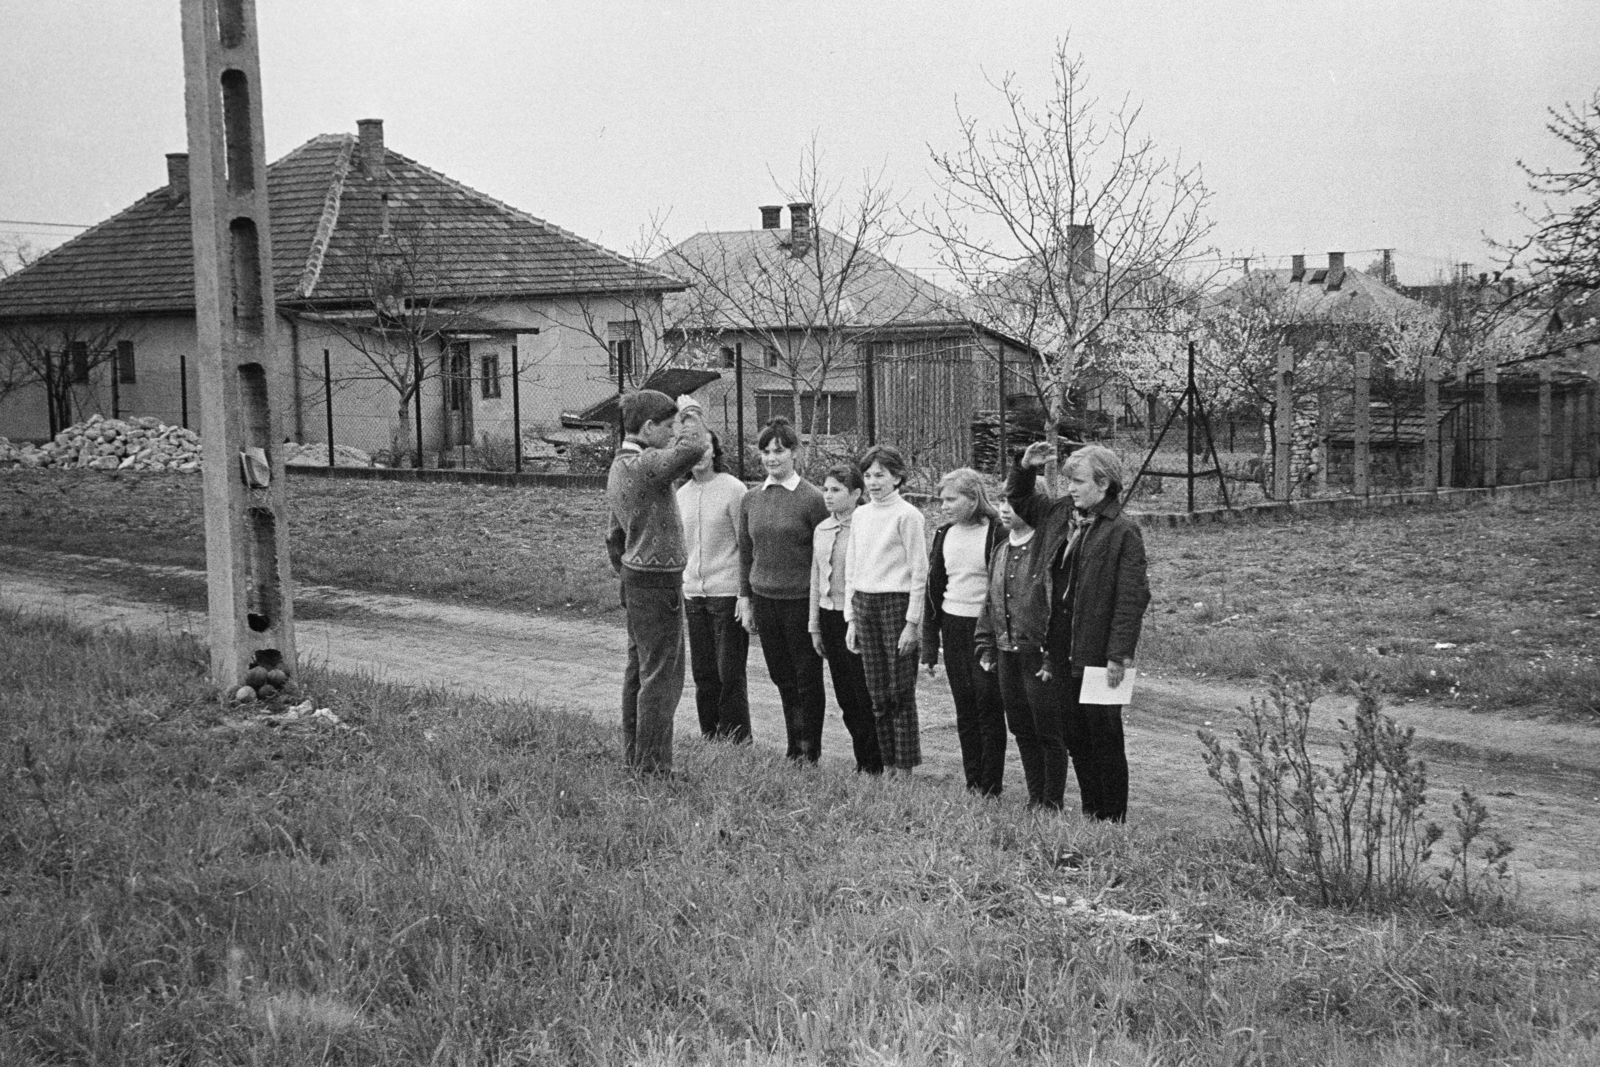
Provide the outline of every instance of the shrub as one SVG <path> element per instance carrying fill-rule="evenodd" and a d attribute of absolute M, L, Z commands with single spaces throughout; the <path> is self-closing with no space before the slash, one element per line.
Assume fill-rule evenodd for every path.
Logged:
<path fill-rule="evenodd" d="M 1200 730 L 1208 774 L 1222 787 L 1233 813 L 1244 827 L 1251 856 L 1281 890 L 1313 898 L 1324 905 L 1369 906 L 1401 901 L 1419 895 L 1426 883 L 1424 866 L 1443 831 L 1435 825 L 1419 823 L 1426 787 L 1426 766 L 1412 754 L 1413 732 L 1381 714 L 1378 694 L 1369 680 L 1360 686 L 1353 723 L 1339 720 L 1341 765 L 1332 769 L 1316 762 L 1309 752 L 1310 713 L 1321 687 L 1311 677 L 1274 676 L 1267 700 L 1252 699 L 1236 732 L 1238 747 L 1225 746 L 1210 730 Z"/>

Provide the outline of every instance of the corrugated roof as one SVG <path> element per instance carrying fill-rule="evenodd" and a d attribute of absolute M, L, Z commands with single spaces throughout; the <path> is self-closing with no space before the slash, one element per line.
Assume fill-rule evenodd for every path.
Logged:
<path fill-rule="evenodd" d="M 682 321 L 702 313 L 716 326 L 727 329 L 820 328 L 831 324 L 849 328 L 955 326 L 972 326 L 959 297 L 873 253 L 858 249 L 856 261 L 846 268 L 851 242 L 823 228 L 813 228 L 823 264 L 824 285 L 843 285 L 834 310 L 821 306 L 814 253 L 801 259 L 791 256 L 791 230 L 782 228 L 752 230 L 697 233 L 651 262 L 653 268 L 688 280 L 697 291 L 667 297 L 669 321 Z M 711 286 L 704 283 L 707 277 L 717 279 Z"/>
<path fill-rule="evenodd" d="M 349 133 L 317 136 L 268 167 L 276 298 L 279 304 L 329 306 L 367 301 L 372 261 L 383 222 L 383 194 L 389 194 L 388 223 L 398 242 L 419 248 L 430 296 L 462 299 L 681 289 L 684 283 L 467 187 L 392 150 L 385 149 L 386 177 L 373 180 L 352 163 L 357 138 Z M 194 301 L 189 200 L 165 186 L 51 252 L 26 269 L 0 281 L 0 318 L 192 311 Z"/>

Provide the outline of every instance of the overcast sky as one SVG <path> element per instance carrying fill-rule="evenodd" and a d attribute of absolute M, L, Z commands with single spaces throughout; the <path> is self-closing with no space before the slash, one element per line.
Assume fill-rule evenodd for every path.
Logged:
<path fill-rule="evenodd" d="M 515 2 L 508 0 L 261 0 L 259 9 L 268 159 L 275 159 L 318 133 L 354 132 L 357 118 L 384 118 L 389 147 L 489 194 L 613 248 L 627 251 L 651 216 L 665 216 L 669 235 L 758 226 L 757 205 L 774 201 L 772 174 L 789 179 L 814 135 L 830 172 L 847 183 L 879 170 L 913 206 L 930 198 L 929 150 L 955 147 L 956 105 L 983 123 L 998 117 L 992 80 L 1014 71 L 1025 92 L 1043 99 L 1055 40 L 1069 32 L 1101 99 L 1142 103 L 1144 127 L 1167 152 L 1200 163 L 1214 195 L 1215 242 L 1224 254 L 1267 258 L 1344 249 L 1360 267 L 1381 247 L 1396 247 L 1402 280 L 1419 283 L 1456 260 L 1493 268 L 1481 235 L 1512 236 L 1524 229 L 1513 208 L 1526 189 L 1515 163 L 1561 160 L 1544 126 L 1545 108 L 1587 98 L 1600 82 L 1600 4 L 1592 0 L 1347 0 L 1338 4 L 1274 0 L 1003 2 Z M 0 219 L 93 224 L 164 183 L 164 153 L 185 149 L 178 0 L 0 0 Z M 43 244 L 73 231 L 3 223 Z M 908 266 L 928 266 L 927 250 L 909 244 L 901 255 Z"/>

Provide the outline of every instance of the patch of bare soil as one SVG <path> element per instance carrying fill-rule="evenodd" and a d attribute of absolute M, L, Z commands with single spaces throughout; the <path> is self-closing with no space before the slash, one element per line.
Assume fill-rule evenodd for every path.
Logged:
<path fill-rule="evenodd" d="M 545 616 L 310 585 L 296 589 L 300 654 L 338 671 L 362 673 L 407 684 L 469 691 L 576 711 L 614 723 L 626 643 L 622 627 L 609 621 Z M 1569 915 L 1592 916 L 1600 899 L 1600 728 L 1412 703 L 1386 709 L 1400 722 L 1415 728 L 1420 751 L 1429 763 L 1431 816 L 1446 822 L 1452 799 L 1465 787 L 1488 800 L 1497 828 L 1517 845 L 1512 864 L 1525 899 Z M 61 614 L 91 625 L 201 631 L 206 622 L 189 597 L 166 597 L 160 590 L 204 584 L 201 571 L 0 545 L 0 608 Z M 1159 810 L 1171 818 L 1217 828 L 1227 817 L 1221 794 L 1205 775 L 1195 731 L 1208 725 L 1227 736 L 1236 709 L 1261 691 L 1177 676 L 1144 677 L 1125 726 L 1133 777 L 1133 812 Z M 962 780 L 953 709 L 945 680 L 919 675 L 918 691 L 926 774 L 954 786 Z M 750 670 L 753 732 L 758 745 L 782 745 L 781 709 L 758 650 L 752 647 Z M 1319 702 L 1316 723 L 1322 759 L 1336 761 L 1337 719 L 1350 715 L 1352 700 L 1329 695 Z M 847 764 L 850 744 L 837 713 L 830 713 L 824 732 L 824 759 Z M 680 743 L 698 743 L 691 679 L 677 717 Z M 1012 749 L 1005 804 L 1020 803 L 1022 774 Z"/>

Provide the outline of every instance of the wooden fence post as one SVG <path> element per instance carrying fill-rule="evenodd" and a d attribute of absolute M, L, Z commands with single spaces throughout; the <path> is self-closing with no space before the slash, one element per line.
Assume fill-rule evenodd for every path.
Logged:
<path fill-rule="evenodd" d="M 1550 366 L 1546 363 L 1538 369 L 1538 430 L 1537 477 L 1540 482 L 1550 482 L 1553 473 L 1552 454 L 1552 416 L 1553 412 L 1552 377 Z"/>
<path fill-rule="evenodd" d="M 1424 430 L 1423 451 L 1423 489 L 1431 491 L 1438 490 L 1440 483 L 1441 428 L 1439 410 L 1439 376 L 1436 362 L 1430 357 L 1423 357 L 1423 426 Z"/>
<path fill-rule="evenodd" d="M 1358 351 L 1355 355 L 1355 372 L 1353 396 L 1353 491 L 1356 496 L 1367 496 L 1371 490 L 1371 411 L 1370 402 L 1371 356 L 1367 351 Z"/>
<path fill-rule="evenodd" d="M 1498 366 L 1492 364 L 1484 369 L 1483 384 L 1484 442 L 1484 461 L 1483 484 L 1487 487 L 1497 487 L 1499 480 L 1500 448 L 1502 434 L 1502 424 L 1498 393 Z"/>
<path fill-rule="evenodd" d="M 1285 502 L 1289 499 L 1292 484 L 1290 467 L 1293 426 L 1293 381 L 1295 358 L 1293 348 L 1285 346 L 1278 349 L 1276 395 L 1276 436 L 1274 462 L 1274 498 Z"/>

